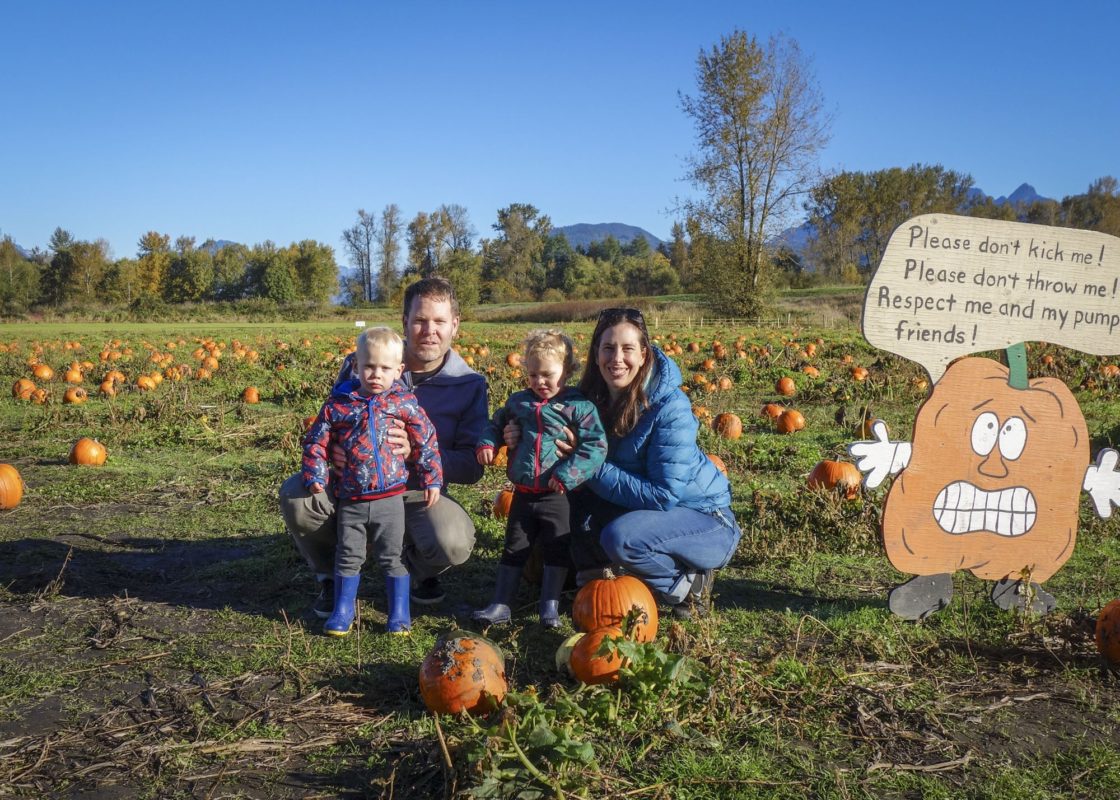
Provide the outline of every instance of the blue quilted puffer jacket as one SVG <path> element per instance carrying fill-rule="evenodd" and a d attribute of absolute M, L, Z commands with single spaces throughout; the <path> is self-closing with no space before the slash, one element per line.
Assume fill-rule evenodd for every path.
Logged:
<path fill-rule="evenodd" d="M 587 484 L 599 497 L 631 510 L 665 510 L 679 505 L 706 513 L 731 506 L 730 482 L 711 462 L 697 444 L 698 421 L 693 414 L 689 397 L 680 389 L 681 373 L 676 364 L 655 347 L 650 347 L 655 363 L 646 384 L 646 391 L 650 404 L 632 431 L 621 438 L 610 437 L 607 460 Z"/>

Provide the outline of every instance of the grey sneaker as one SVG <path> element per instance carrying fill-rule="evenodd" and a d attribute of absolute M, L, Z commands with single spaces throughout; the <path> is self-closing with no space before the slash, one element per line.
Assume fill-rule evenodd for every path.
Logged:
<path fill-rule="evenodd" d="M 709 607 L 711 603 L 711 593 L 714 580 L 715 570 L 709 569 L 698 572 L 689 591 L 688 601 L 705 608 Z"/>
<path fill-rule="evenodd" d="M 440 603 L 444 600 L 446 596 L 437 577 L 432 577 L 413 583 L 410 593 L 412 602 L 422 605 L 432 605 Z"/>
<path fill-rule="evenodd" d="M 333 614 L 334 608 L 334 583 L 333 579 L 324 579 L 319 581 L 320 587 L 320 594 L 316 599 L 312 607 L 313 613 L 319 618 L 324 620 L 328 618 Z"/>

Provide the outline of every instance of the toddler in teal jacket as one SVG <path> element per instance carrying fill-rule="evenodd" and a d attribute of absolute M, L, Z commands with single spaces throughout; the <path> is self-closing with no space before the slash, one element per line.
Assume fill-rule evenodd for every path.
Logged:
<path fill-rule="evenodd" d="M 607 456 L 607 439 L 595 406 L 576 389 L 565 385 L 577 367 L 572 339 L 559 330 L 537 330 L 525 338 L 523 362 L 528 388 L 513 394 L 495 414 L 475 449 L 479 464 L 491 464 L 507 423 L 514 422 L 521 428 L 518 443 L 508 457 L 507 473 L 515 490 L 507 524 L 505 545 L 499 567 L 493 603 L 471 615 L 477 621 L 492 625 L 510 621 L 510 606 L 533 544 L 540 538 L 544 564 L 539 609 L 541 623 L 546 627 L 559 627 L 559 598 L 568 570 L 569 513 L 566 493 L 593 477 Z M 570 455 L 560 459 L 555 441 L 565 439 L 565 430 L 573 431 L 576 446 Z"/>

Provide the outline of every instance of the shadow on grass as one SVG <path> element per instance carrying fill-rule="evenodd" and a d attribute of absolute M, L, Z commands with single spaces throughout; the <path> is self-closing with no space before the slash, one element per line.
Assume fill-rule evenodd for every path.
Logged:
<path fill-rule="evenodd" d="M 307 605 L 313 585 L 302 573 L 298 555 L 285 536 L 253 539 L 235 537 L 213 538 L 198 542 L 170 541 L 154 537 L 95 537 L 72 533 L 55 539 L 27 538 L 0 542 L 0 585 L 15 594 L 57 593 L 63 596 L 85 598 L 111 598 L 125 595 L 142 600 L 205 609 L 229 608 L 239 612 L 278 615 L 277 608 L 298 609 Z"/>
<path fill-rule="evenodd" d="M 837 616 L 843 616 L 865 608 L 886 608 L 887 597 L 885 591 L 881 597 L 854 597 L 828 593 L 827 586 L 816 587 L 811 591 L 801 587 L 779 583 L 718 575 L 713 590 L 716 609 L 736 609 L 748 611 L 786 611 L 801 614 L 809 614 L 824 621 Z"/>

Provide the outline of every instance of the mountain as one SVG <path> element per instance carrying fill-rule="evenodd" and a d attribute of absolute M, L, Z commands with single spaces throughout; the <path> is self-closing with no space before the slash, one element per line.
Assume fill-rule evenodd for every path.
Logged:
<path fill-rule="evenodd" d="M 1038 201 L 1048 201 L 1052 198 L 1047 198 L 1040 195 L 1035 191 L 1034 187 L 1027 183 L 1023 183 L 1017 188 L 1009 196 L 996 198 L 995 203 L 999 205 L 1009 204 L 1013 206 L 1026 206 Z"/>
<path fill-rule="evenodd" d="M 214 255 L 224 247 L 239 244 L 235 242 L 227 240 L 216 240 L 208 239 L 199 246 L 199 249 L 206 251 L 212 256 Z"/>
<path fill-rule="evenodd" d="M 612 236 L 622 244 L 626 244 L 639 236 L 643 236 L 654 250 L 661 244 L 661 240 L 639 227 L 618 223 L 604 223 L 594 224 L 580 223 L 566 226 L 552 228 L 552 234 L 563 233 L 572 247 L 585 247 L 593 242 L 600 241 Z"/>

